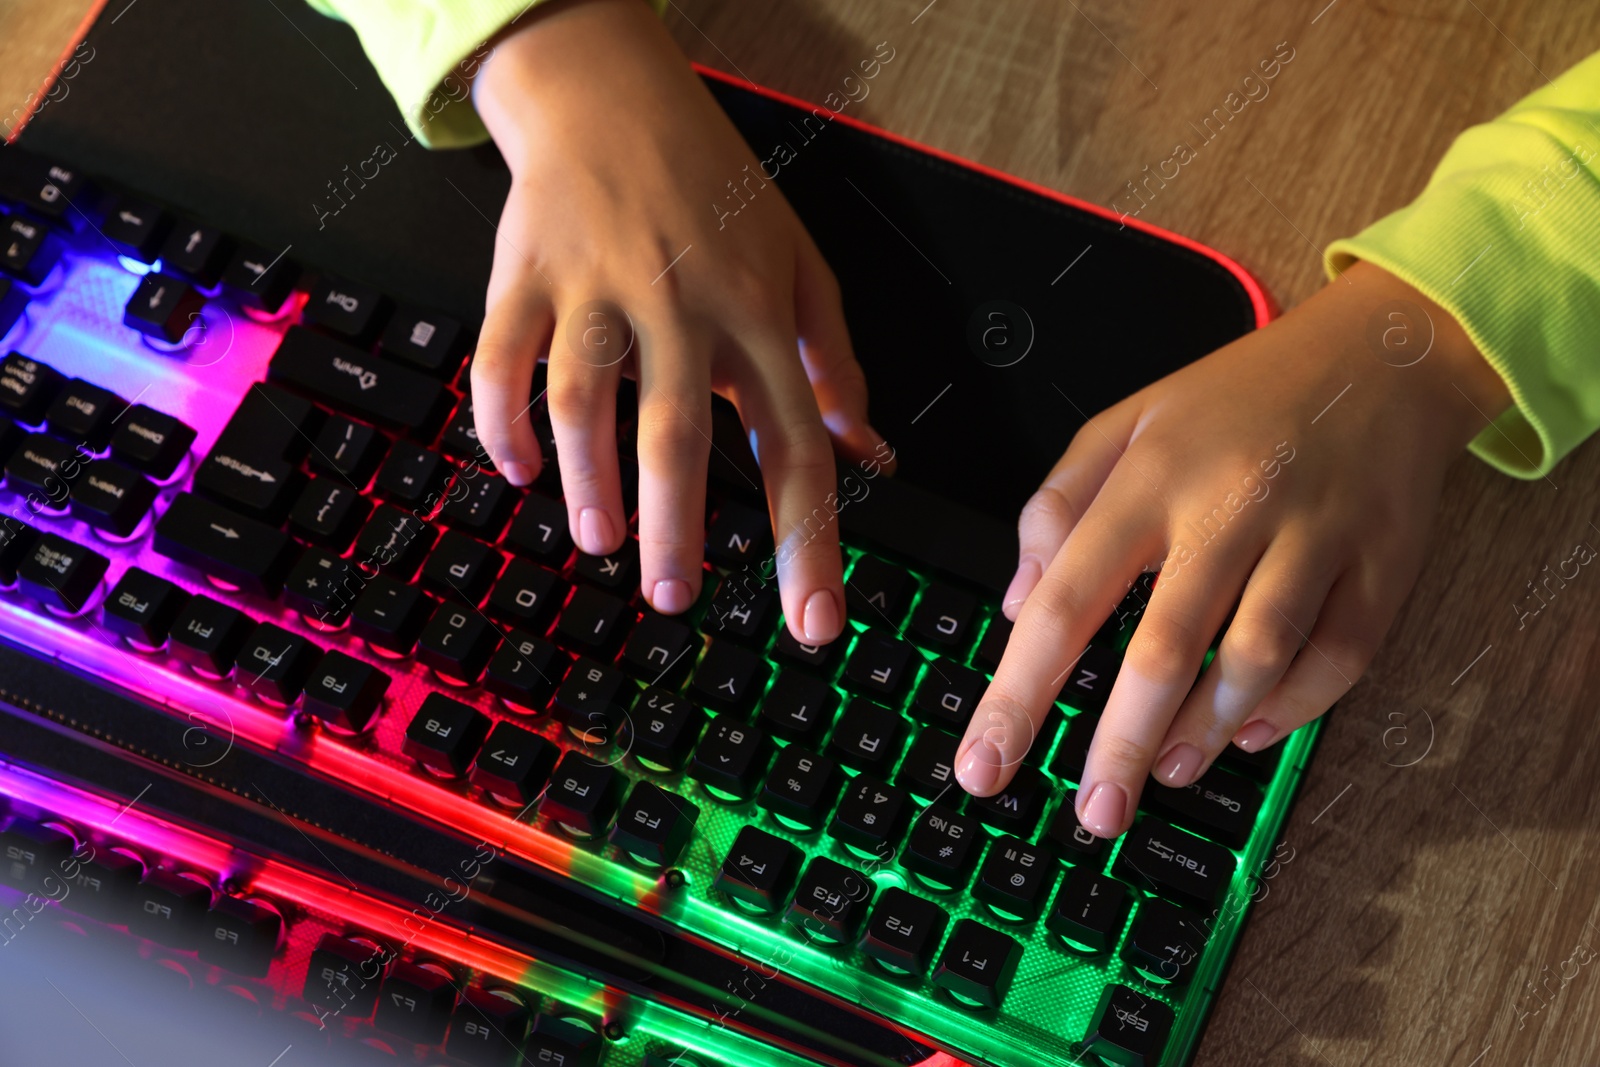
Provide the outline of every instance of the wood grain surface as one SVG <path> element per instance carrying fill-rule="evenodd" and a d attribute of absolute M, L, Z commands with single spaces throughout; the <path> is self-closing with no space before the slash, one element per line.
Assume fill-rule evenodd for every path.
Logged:
<path fill-rule="evenodd" d="M 1600 1063 L 1600 571 L 1592 566 L 1533 602 L 1527 582 L 1542 582 L 1582 541 L 1600 548 L 1600 443 L 1590 441 L 1542 481 L 1517 482 L 1463 456 L 1448 479 L 1428 565 L 1372 669 L 1333 714 L 1284 838 L 1292 856 L 1268 881 L 1221 994 L 1196 1062 L 1202 1065 L 1575 1065 Z M 1109 204 L 1186 141 L 1196 156 L 1149 196 L 1140 217 L 1204 241 L 1241 260 L 1287 308 L 1323 284 L 1318 249 L 1412 199 L 1457 131 L 1494 115 L 1600 46 L 1600 5 L 1499 0 L 1216 0 L 1200 4 L 1170 0 L 670 0 L 666 18 L 691 58 L 808 99 L 821 100 L 885 41 L 896 53 L 850 113 L 899 133 L 1088 200 Z M 20 104 L 56 62 L 88 4 L 82 0 L 0 0 L 0 116 Z M 1262 92 L 1243 81 L 1282 48 L 1293 52 Z M 1218 107 L 1229 119 L 1204 142 L 1195 129 Z M 1256 96 L 1232 115 L 1227 96 Z"/>

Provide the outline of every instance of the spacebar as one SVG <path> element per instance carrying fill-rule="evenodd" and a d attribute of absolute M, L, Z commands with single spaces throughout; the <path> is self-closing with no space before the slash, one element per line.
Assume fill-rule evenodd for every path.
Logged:
<path fill-rule="evenodd" d="M 840 523 L 847 538 L 867 540 L 933 569 L 989 589 L 998 596 L 1003 594 L 1016 567 L 1017 545 L 1014 528 L 987 515 L 896 478 L 880 477 L 868 480 L 852 469 L 844 469 L 839 485 Z"/>

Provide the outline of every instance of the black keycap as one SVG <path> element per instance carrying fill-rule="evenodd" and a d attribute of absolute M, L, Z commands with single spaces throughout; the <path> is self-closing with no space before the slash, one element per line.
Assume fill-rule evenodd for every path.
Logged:
<path fill-rule="evenodd" d="M 153 870 L 148 872 L 135 893 L 135 906 L 128 915 L 129 932 L 167 947 L 191 951 L 198 948 L 212 894 L 207 884 L 169 870 Z"/>
<path fill-rule="evenodd" d="M 241 976 L 264 978 L 276 953 L 283 928 L 282 917 L 266 907 L 233 897 L 219 896 L 206 917 L 200 937 L 199 958 Z"/>
<path fill-rule="evenodd" d="M 32 434 L 15 447 L 5 466 L 6 485 L 11 492 L 26 499 L 29 511 L 60 513 L 69 509 L 71 487 L 81 476 L 92 458 L 82 448 L 43 434 Z"/>
<path fill-rule="evenodd" d="M 255 247 L 242 246 L 230 256 L 223 271 L 221 280 L 241 306 L 272 314 L 277 312 L 288 297 L 299 275 L 299 267 L 284 254 Z"/>
<path fill-rule="evenodd" d="M 976 819 L 957 813 L 952 806 L 935 803 L 920 812 L 913 824 L 905 847 L 900 854 L 900 865 L 942 891 L 964 887 L 978 863 L 986 838 Z"/>
<path fill-rule="evenodd" d="M 513 557 L 496 582 L 485 608 L 490 615 L 511 625 L 543 633 L 566 593 L 566 587 L 558 574 L 525 559 Z"/>
<path fill-rule="evenodd" d="M 0 516 L 0 582 L 10 584 L 16 581 L 18 566 L 27 555 L 39 535 L 31 526 L 9 516 Z"/>
<path fill-rule="evenodd" d="M 1217 759 L 1217 765 L 1245 776 L 1264 785 L 1270 783 L 1277 771 L 1284 749 L 1284 745 L 1281 741 L 1269 747 L 1250 753 L 1231 744 L 1227 745 Z"/>
<path fill-rule="evenodd" d="M 509 803 L 522 806 L 531 803 L 547 785 L 560 753 L 558 747 L 547 739 L 513 723 L 501 721 L 494 726 L 477 757 L 470 776 L 471 783 Z"/>
<path fill-rule="evenodd" d="M 948 914 L 943 908 L 892 885 L 879 894 L 861 944 L 863 953 L 896 972 L 920 975 L 925 973 L 948 923 Z"/>
<path fill-rule="evenodd" d="M 970 643 L 978 607 L 977 599 L 966 592 L 934 582 L 923 592 L 911 617 L 909 628 L 912 636 L 922 642 L 942 650 L 958 653 Z"/>
<path fill-rule="evenodd" d="M 689 765 L 688 774 L 699 781 L 721 799 L 733 798 L 740 801 L 751 799 L 772 758 L 773 745 L 764 732 L 729 716 L 715 716 L 702 738 Z"/>
<path fill-rule="evenodd" d="M 1094 643 L 1113 649 L 1124 647 L 1149 603 L 1157 577 L 1154 572 L 1145 572 L 1131 584 L 1125 596 L 1092 639 Z"/>
<path fill-rule="evenodd" d="M 969 804 L 969 810 L 982 822 L 997 829 L 1024 837 L 1031 836 L 1051 792 L 1051 785 L 1039 772 L 1025 765 L 1018 768 L 1010 783 L 1000 792 L 988 797 L 973 797 Z"/>
<path fill-rule="evenodd" d="M 1153 982 L 1181 985 L 1188 982 L 1196 970 L 1207 939 L 1204 922 L 1197 914 L 1164 900 L 1147 898 L 1140 902 L 1121 952 L 1123 960 Z"/>
<path fill-rule="evenodd" d="M 126 537 L 134 531 L 147 514 L 156 496 L 155 487 L 141 474 L 116 462 L 102 459 L 86 463 L 82 476 L 74 482 L 71 492 L 72 515 L 94 528 L 115 537 Z"/>
<path fill-rule="evenodd" d="M 1062 703 L 1081 711 L 1097 714 L 1103 710 L 1119 668 L 1121 657 L 1109 648 L 1090 643 L 1076 662 L 1058 698 Z"/>
<path fill-rule="evenodd" d="M 797 640 L 790 632 L 786 625 L 779 629 L 774 646 L 774 653 L 778 658 L 807 669 L 816 674 L 830 677 L 837 666 L 848 643 L 849 630 L 838 640 L 822 646 L 809 645 Z"/>
<path fill-rule="evenodd" d="M 1126 834 L 1115 864 L 1118 875 L 1179 902 L 1206 908 L 1217 906 L 1226 893 L 1236 866 L 1234 856 L 1222 847 L 1189 834 L 1153 817 L 1145 817 Z"/>
<path fill-rule="evenodd" d="M 170 630 L 169 651 L 179 662 L 209 675 L 220 676 L 232 669 L 239 648 L 254 626 L 254 621 L 238 610 L 205 596 L 194 596 L 183 605 Z"/>
<path fill-rule="evenodd" d="M 605 653 L 614 648 L 621 635 L 624 624 L 633 622 L 633 611 L 626 602 L 619 598 L 592 588 L 580 586 L 574 592 L 562 611 L 555 631 L 557 638 L 578 652 Z"/>
<path fill-rule="evenodd" d="M 281 522 L 304 484 L 304 478 L 291 463 L 254 446 L 236 447 L 233 443 L 242 439 L 236 434 L 225 434 L 196 470 L 194 485 L 196 491 L 240 513 L 276 525 Z"/>
<path fill-rule="evenodd" d="M 995 614 L 984 632 L 974 653 L 972 661 L 974 666 L 992 675 L 998 666 L 1015 625 L 1001 614 Z"/>
<path fill-rule="evenodd" d="M 385 454 L 388 446 L 388 440 L 372 426 L 340 416 L 333 416 L 328 418 L 319 432 L 309 456 L 313 468 L 333 476 L 358 489 L 366 486 Z"/>
<path fill-rule="evenodd" d="M 594 556 L 579 551 L 574 569 L 576 578 L 623 597 L 629 595 L 639 587 L 639 568 L 638 543 L 630 538 L 614 553 L 604 556 Z"/>
<path fill-rule="evenodd" d="M 706 558 L 715 565 L 736 570 L 747 565 L 759 564 L 773 557 L 773 540 L 768 514 L 731 501 L 719 508 L 707 532 Z"/>
<path fill-rule="evenodd" d="M 303 313 L 304 320 L 364 348 L 369 346 L 386 320 L 390 307 L 386 298 L 377 289 L 324 275 L 312 286 Z"/>
<path fill-rule="evenodd" d="M 512 993 L 471 987 L 465 991 L 455 1009 L 446 1046 L 448 1055 L 477 1067 L 514 1067 L 522 1061 L 521 1046 L 529 1029 L 530 1015 L 528 1007 Z"/>
<path fill-rule="evenodd" d="M 902 753 L 908 724 L 898 713 L 864 698 L 851 699 L 838 719 L 827 751 L 831 756 L 852 767 L 882 775 L 897 762 Z"/>
<path fill-rule="evenodd" d="M 74 859 L 67 867 L 66 879 L 69 884 L 72 910 L 108 923 L 118 924 L 126 922 L 144 872 L 143 863 L 124 853 L 100 847 L 92 855 Z M 5 848 L 0 845 L 0 870 L 4 869 Z"/>
<path fill-rule="evenodd" d="M 439 447 L 449 456 L 463 462 L 473 462 L 492 469 L 492 464 L 478 437 L 473 399 L 470 393 L 463 398 L 447 421 L 439 439 Z"/>
<path fill-rule="evenodd" d="M 766 779 L 756 803 L 787 823 L 807 831 L 816 830 L 822 826 L 839 794 L 841 785 L 839 769 L 832 760 L 809 751 L 796 744 L 791 744 L 780 751 Z"/>
<path fill-rule="evenodd" d="M 1096 865 L 1103 860 L 1109 841 L 1096 836 L 1082 826 L 1076 815 L 1075 808 L 1077 789 L 1067 789 L 1040 842 L 1052 849 L 1060 860 L 1070 864 Z"/>
<path fill-rule="evenodd" d="M 570 659 L 555 646 L 527 631 L 515 629 L 507 633 L 500 647 L 491 658 L 483 680 L 484 687 L 513 707 L 533 711 L 543 710 L 570 665 Z"/>
<path fill-rule="evenodd" d="M 1053 857 L 1045 850 L 1013 836 L 1002 836 L 992 843 L 972 891 L 973 897 L 992 908 L 1001 917 L 1014 920 L 1030 920 L 1037 917 L 1054 883 L 1057 868 Z"/>
<path fill-rule="evenodd" d="M 82 171 L 17 151 L 6 153 L 0 164 L 0 197 L 20 203 L 35 215 L 53 222 L 65 223 L 76 229 L 81 226 L 86 213 L 93 213 L 92 203 L 96 196 L 94 188 Z"/>
<path fill-rule="evenodd" d="M 322 651 L 304 638 L 269 623 L 261 623 L 248 635 L 237 656 L 236 682 L 265 701 L 281 705 L 288 705 L 298 698 Z"/>
<path fill-rule="evenodd" d="M 476 467 L 470 467 L 458 477 L 447 496 L 438 518 L 447 524 L 487 540 L 497 538 L 516 502 L 518 492 L 503 478 Z"/>
<path fill-rule="evenodd" d="M 338 411 L 425 439 L 435 433 L 451 405 L 452 396 L 439 381 L 413 369 L 375 357 L 362 350 L 300 326 L 290 326 L 270 363 L 269 379 L 302 391 Z"/>
<path fill-rule="evenodd" d="M 30 294 L 22 287 L 9 278 L 0 277 L 0 338 L 4 338 L 11 331 L 26 309 Z"/>
<path fill-rule="evenodd" d="M 17 576 L 21 591 L 48 607 L 67 613 L 76 613 L 82 610 L 98 588 L 109 565 L 107 557 L 54 534 L 46 533 L 37 537 L 18 565 Z"/>
<path fill-rule="evenodd" d="M 8 414 L 0 410 L 0 467 L 4 466 L 18 446 L 30 435 L 16 424 L 15 420 Z"/>
<path fill-rule="evenodd" d="M 698 806 L 649 782 L 641 781 L 636 783 L 621 810 L 611 836 L 614 843 L 631 855 L 645 863 L 658 866 L 669 866 L 675 863 L 690 839 L 700 812 Z"/>
<path fill-rule="evenodd" d="M 455 989 L 449 973 L 401 960 L 394 963 L 382 982 L 374 1023 L 377 1028 L 416 1043 L 435 1045 L 443 1040 L 455 1001 Z"/>
<path fill-rule="evenodd" d="M 122 321 L 125 326 L 169 344 L 178 344 L 200 318 L 205 303 L 204 296 L 182 279 L 162 273 L 151 272 L 144 275 L 125 306 Z"/>
<path fill-rule="evenodd" d="M 1077 783 L 1081 782 L 1088 750 L 1099 722 L 1099 715 L 1083 714 L 1068 718 L 1066 732 L 1057 746 L 1048 768 L 1051 774 L 1066 781 Z"/>
<path fill-rule="evenodd" d="M 339 1019 L 365 1020 L 373 1014 L 385 961 L 392 955 L 391 951 L 329 933 L 322 936 L 310 957 L 303 995 L 313 1008 Z"/>
<path fill-rule="evenodd" d="M 617 670 L 586 657 L 580 657 L 573 665 L 566 679 L 557 690 L 552 706 L 552 713 L 576 738 L 594 748 L 604 746 L 616 737 L 627 715 L 627 705 L 634 691 L 632 683 Z"/>
<path fill-rule="evenodd" d="M 109 209 L 99 230 L 119 253 L 146 264 L 153 263 L 172 226 L 171 218 L 155 205 L 129 197 L 119 195 Z"/>
<path fill-rule="evenodd" d="M 847 659 L 842 681 L 850 689 L 880 698 L 893 698 L 903 690 L 921 659 L 912 645 L 880 630 L 870 629 L 860 634 Z"/>
<path fill-rule="evenodd" d="M 1176 825 L 1214 840 L 1230 848 L 1238 849 L 1245 845 L 1255 824 L 1262 800 L 1260 789 L 1249 781 L 1213 766 L 1196 781 L 1187 787 L 1176 789 L 1152 782 L 1146 786 L 1143 803 L 1150 810 L 1168 817 Z"/>
<path fill-rule="evenodd" d="M 726 640 L 713 640 L 694 672 L 690 690 L 691 697 L 714 709 L 736 715 L 745 716 L 765 687 L 770 671 L 769 665 L 759 656 Z"/>
<path fill-rule="evenodd" d="M 357 537 L 352 559 L 364 570 L 378 570 L 398 580 L 406 580 L 413 576 L 437 537 L 434 527 L 410 512 L 389 504 L 377 506 Z"/>
<path fill-rule="evenodd" d="M 865 555 L 859 558 L 845 581 L 847 611 L 852 618 L 872 626 L 898 630 L 916 590 L 915 580 L 904 570 L 875 557 Z"/>
<path fill-rule="evenodd" d="M 931 801 L 946 793 L 948 789 L 960 789 L 954 784 L 953 769 L 960 738 L 945 731 L 930 727 L 922 730 L 913 743 L 895 777 L 896 784 L 908 789 L 917 797 Z"/>
<path fill-rule="evenodd" d="M 414 646 L 423 626 L 432 613 L 434 602 L 418 588 L 382 575 L 368 577 L 351 610 L 352 632 L 375 648 L 397 654 L 407 654 Z"/>
<path fill-rule="evenodd" d="M 224 267 L 232 253 L 232 243 L 217 229 L 184 222 L 175 227 L 161 248 L 160 257 L 164 267 L 207 289 L 213 288 L 219 282 Z"/>
<path fill-rule="evenodd" d="M 60 257 L 61 247 L 59 239 L 42 224 L 13 214 L 6 222 L 0 233 L 0 270 L 31 286 L 40 286 Z"/>
<path fill-rule="evenodd" d="M 554 566 L 561 566 L 571 554 L 573 546 L 570 536 L 566 511 L 563 505 L 539 493 L 531 492 L 525 496 L 505 538 L 505 546 L 522 555 L 528 556 Z M 554 466 L 547 456 L 547 466 Z"/>
<path fill-rule="evenodd" d="M 412 308 L 401 308 L 390 320 L 380 342 L 381 353 L 386 357 L 411 366 L 441 380 L 448 380 L 456 371 L 466 347 L 466 338 L 460 323 L 452 318 Z"/>
<path fill-rule="evenodd" d="M 490 729 L 490 719 L 475 708 L 437 693 L 430 693 L 422 703 L 406 732 L 403 750 L 406 755 L 436 772 L 449 777 L 460 777 L 466 773 Z"/>
<path fill-rule="evenodd" d="M 762 727 L 784 738 L 803 741 L 816 737 L 831 724 L 840 706 L 840 696 L 831 686 L 807 674 L 793 670 L 780 670 L 777 677 L 762 698 L 760 720 Z"/>
<path fill-rule="evenodd" d="M 158 481 L 163 481 L 171 476 L 195 440 L 195 430 L 173 417 L 136 403 L 116 421 L 110 441 L 111 455 L 117 461 L 135 469 Z"/>
<path fill-rule="evenodd" d="M 114 393 L 80 379 L 72 379 L 64 384 L 47 410 L 46 422 L 49 432 L 54 436 L 75 445 L 83 445 L 92 451 L 102 451 L 109 443 L 113 421 L 127 409 L 128 404 Z"/>
<path fill-rule="evenodd" d="M 299 538 L 340 552 L 349 546 L 356 532 L 369 517 L 372 506 L 347 484 L 328 478 L 314 477 L 303 487 L 288 514 L 289 527 Z"/>
<path fill-rule="evenodd" d="M 469 684 L 477 681 L 498 645 L 500 633 L 477 609 L 447 600 L 438 606 L 420 634 L 415 653 L 417 660 L 447 679 Z"/>
<path fill-rule="evenodd" d="M 554 1067 L 596 1067 L 604 1042 L 597 1031 L 576 1021 L 541 1012 L 535 1019 L 523 1052 L 523 1060 L 528 1064 L 550 1064 Z"/>
<path fill-rule="evenodd" d="M 715 887 L 733 899 L 760 913 L 773 914 L 787 900 L 798 878 L 804 855 L 795 845 L 753 826 L 747 825 L 741 829 L 714 879 Z"/>
<path fill-rule="evenodd" d="M 157 553 L 195 568 L 244 591 L 270 597 L 275 596 L 291 560 L 293 543 L 284 532 L 193 494 L 179 493 L 155 526 L 154 548 Z"/>
<path fill-rule="evenodd" d="M 375 486 L 376 491 L 388 499 L 412 509 L 423 515 L 430 515 L 442 500 L 453 470 L 450 464 L 438 453 L 407 440 L 400 440 L 395 443 L 378 471 Z"/>
<path fill-rule="evenodd" d="M 251 386 L 218 438 L 243 450 L 253 450 L 297 462 L 306 456 L 324 425 L 325 413 L 309 401 L 273 384 L 257 382 Z"/>
<path fill-rule="evenodd" d="M 735 580 L 727 579 L 721 584 L 709 605 L 701 623 L 701 630 L 714 637 L 726 637 L 759 647 L 763 647 L 770 637 L 779 617 L 780 607 L 778 595 L 772 589 L 744 590 Z"/>
<path fill-rule="evenodd" d="M 1013 938 L 971 919 L 961 919 L 956 924 L 941 954 L 932 978 L 933 985 L 946 990 L 967 1003 L 986 1008 L 999 1008 L 1008 992 L 1022 954 L 1021 945 Z"/>
<path fill-rule="evenodd" d="M 628 721 L 627 750 L 646 769 L 664 772 L 676 771 L 681 768 L 699 737 L 706 720 L 705 712 L 686 698 L 670 690 L 650 685 L 638 695 Z"/>
<path fill-rule="evenodd" d="M 1109 951 L 1120 937 L 1131 907 L 1131 895 L 1127 886 L 1088 867 L 1076 867 L 1067 872 L 1045 918 L 1045 927 L 1076 951 L 1091 954 Z"/>
<path fill-rule="evenodd" d="M 36 425 L 42 423 L 46 412 L 67 379 L 51 367 L 13 351 L 0 364 L 0 407 L 23 425 Z"/>
<path fill-rule="evenodd" d="M 578 750 L 570 750 L 565 753 L 556 769 L 542 804 L 542 812 L 577 836 L 593 837 L 604 833 L 610 825 L 620 804 L 626 779 L 614 766 L 596 760 Z"/>
<path fill-rule="evenodd" d="M 0 834 L 0 881 L 24 892 L 42 892 L 52 888 L 59 894 L 59 888 L 45 880 L 52 878 L 60 879 L 64 867 L 70 870 L 71 859 L 77 849 L 73 838 L 59 830 L 26 820 L 14 819 Z"/>
<path fill-rule="evenodd" d="M 1161 1061 L 1174 1019 L 1172 1008 L 1124 985 L 1110 984 L 1104 988 L 1083 1039 L 1084 1049 L 1104 1063 L 1130 1067 L 1156 1067 Z"/>
<path fill-rule="evenodd" d="M 442 598 L 452 599 L 474 605 L 481 602 L 498 576 L 503 559 L 497 551 L 480 541 L 456 530 L 447 530 L 442 535 L 422 568 L 421 581 L 425 588 Z"/>
<path fill-rule="evenodd" d="M 701 646 L 700 638 L 683 623 L 647 609 L 625 643 L 620 665 L 630 673 L 653 685 L 667 679 L 680 680 L 694 661 L 694 654 Z"/>
<path fill-rule="evenodd" d="M 875 888 L 874 883 L 861 872 L 823 856 L 816 856 L 809 862 L 798 884 L 785 916 L 786 920 L 812 936 L 836 942 L 854 942 L 866 916 Z"/>
<path fill-rule="evenodd" d="M 879 859 L 888 859 L 897 848 L 911 814 L 909 796 L 904 790 L 889 785 L 866 774 L 860 774 L 850 782 L 827 830 L 829 835 L 868 856 Z"/>
<path fill-rule="evenodd" d="M 176 585 L 136 567 L 130 567 L 123 574 L 106 598 L 104 605 L 105 626 L 110 632 L 143 646 L 156 647 L 164 643 L 175 619 L 189 595 Z"/>
<path fill-rule="evenodd" d="M 380 706 L 392 680 L 387 673 L 335 649 L 325 653 L 314 665 L 305 684 L 303 707 L 306 713 L 345 731 L 358 732 L 364 730 Z"/>

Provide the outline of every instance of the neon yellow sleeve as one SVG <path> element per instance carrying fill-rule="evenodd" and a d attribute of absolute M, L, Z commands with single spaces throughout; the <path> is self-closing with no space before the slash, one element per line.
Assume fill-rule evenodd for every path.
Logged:
<path fill-rule="evenodd" d="M 1454 141 L 1416 201 L 1328 248 L 1324 262 L 1330 278 L 1360 259 L 1369 260 L 1411 284 L 1452 314 L 1507 384 L 1515 405 L 1472 441 L 1471 451 L 1503 472 L 1526 478 L 1540 477 L 1600 426 L 1600 143 L 1600 55 L 1590 56 L 1492 121 L 1468 129 Z"/>
<path fill-rule="evenodd" d="M 542 0 L 307 0 L 312 8 L 322 14 L 343 20 L 356 30 L 364 49 L 419 142 L 433 148 L 466 146 L 486 141 L 490 136 L 470 102 L 470 81 L 487 54 L 486 42 Z M 666 0 L 652 0 L 659 11 Z"/>

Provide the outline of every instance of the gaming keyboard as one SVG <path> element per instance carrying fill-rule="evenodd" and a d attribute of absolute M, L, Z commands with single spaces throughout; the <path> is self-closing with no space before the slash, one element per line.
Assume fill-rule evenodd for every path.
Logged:
<path fill-rule="evenodd" d="M 1154 577 L 1137 583 L 1077 663 L 1016 779 L 997 797 L 970 798 L 953 782 L 953 752 L 1011 632 L 997 607 L 1008 554 L 979 560 L 933 531 L 961 509 L 864 469 L 840 492 L 850 627 L 832 646 L 805 646 L 785 629 L 771 575 L 774 544 L 755 466 L 731 412 L 719 406 L 707 520 L 705 594 L 686 616 L 658 616 L 639 597 L 637 540 L 607 558 L 575 551 L 554 460 L 527 491 L 504 482 L 478 446 L 467 380 L 474 327 L 312 268 L 8 147 L 0 151 L 0 467 L 0 884 L 0 914 L 47 896 L 95 936 L 135 938 L 140 953 L 201 989 L 299 1020 L 305 1040 L 342 1040 L 406 1063 L 605 1065 L 973 1062 L 1000 1065 L 1177 1064 L 1191 1055 L 1317 732 L 1314 723 L 1262 754 L 1231 749 L 1191 788 L 1147 787 L 1134 828 L 1112 843 L 1079 828 L 1072 807 L 1088 744 Z M 618 402 L 624 484 L 637 483 L 629 392 Z M 538 384 L 529 414 L 548 459 L 556 449 Z"/>

